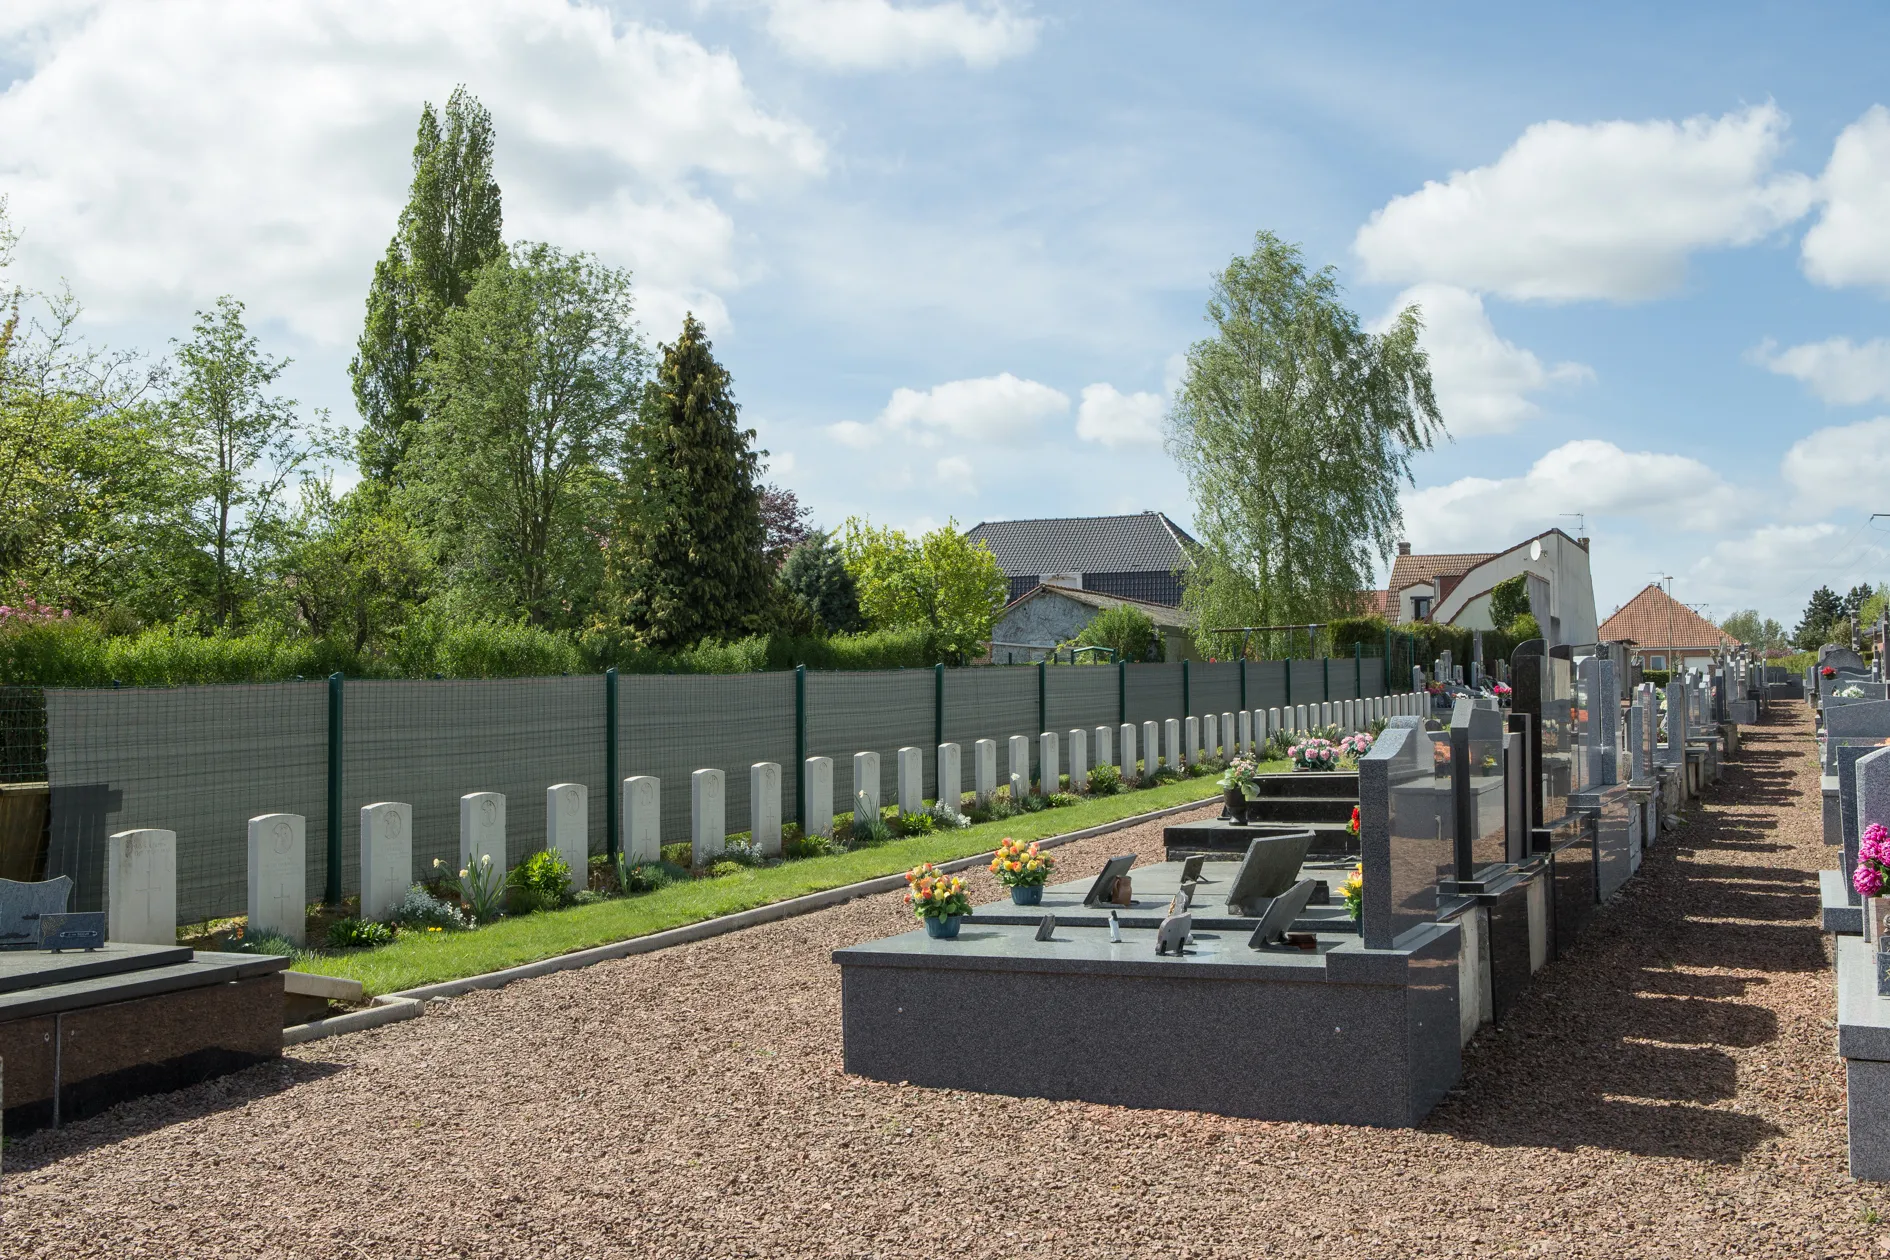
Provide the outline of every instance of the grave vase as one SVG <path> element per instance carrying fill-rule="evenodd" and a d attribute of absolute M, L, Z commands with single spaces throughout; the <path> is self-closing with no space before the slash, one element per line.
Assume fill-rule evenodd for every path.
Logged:
<path fill-rule="evenodd" d="M 925 929 L 928 936 L 934 939 L 956 939 L 959 933 L 960 916 L 929 916 L 924 918 Z"/>
<path fill-rule="evenodd" d="M 1223 796 L 1225 807 L 1231 821 L 1238 825 L 1246 825 L 1248 818 L 1248 806 L 1244 791 L 1239 787 L 1225 788 Z"/>
<path fill-rule="evenodd" d="M 1043 893 L 1043 884 L 1033 884 L 1031 885 L 1014 885 L 1009 888 L 1012 903 L 1019 906 L 1033 906 L 1041 904 Z"/>

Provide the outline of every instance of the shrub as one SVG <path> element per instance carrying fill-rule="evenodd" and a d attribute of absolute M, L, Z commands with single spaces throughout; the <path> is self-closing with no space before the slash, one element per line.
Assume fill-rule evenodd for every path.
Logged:
<path fill-rule="evenodd" d="M 763 865 L 763 859 L 751 840 L 737 837 L 726 840 L 724 849 L 716 862 L 730 862 L 743 867 L 757 867 Z"/>
<path fill-rule="evenodd" d="M 786 859 L 795 860 L 829 855 L 837 851 L 836 846 L 828 837 L 818 834 L 807 836 L 795 835 L 783 837 L 783 854 Z"/>
<path fill-rule="evenodd" d="M 716 878 L 739 874 L 750 868 L 749 864 L 731 860 L 718 860 L 711 865 L 708 870 L 709 877 Z"/>
<path fill-rule="evenodd" d="M 627 866 L 624 870 L 620 887 L 626 895 L 650 892 L 690 878 L 686 868 L 664 861 L 653 863 L 640 863 Z"/>
<path fill-rule="evenodd" d="M 870 815 L 865 818 L 854 817 L 849 825 L 847 840 L 849 847 L 867 847 L 886 843 L 895 838 L 893 830 L 881 816 Z"/>
<path fill-rule="evenodd" d="M 901 813 L 898 818 L 897 827 L 899 834 L 906 836 L 915 836 L 931 834 L 937 829 L 937 822 L 930 813 Z"/>
<path fill-rule="evenodd" d="M 1180 781 L 1183 777 L 1180 771 L 1173 766 L 1163 765 L 1143 775 L 1142 782 L 1144 786 L 1151 787 Z"/>
<path fill-rule="evenodd" d="M 971 820 L 961 811 L 953 808 L 952 804 L 942 800 L 934 803 L 929 812 L 935 830 L 949 830 L 966 828 L 971 825 Z"/>
<path fill-rule="evenodd" d="M 1223 763 L 1204 759 L 1187 763 L 1186 768 L 1187 776 L 1191 778 L 1214 777 L 1220 775 L 1224 769 Z"/>
<path fill-rule="evenodd" d="M 408 890 L 389 917 L 389 921 L 398 927 L 408 929 L 424 929 L 430 927 L 457 929 L 465 927 L 465 920 L 459 909 L 432 895 L 423 885 L 415 884 Z"/>
<path fill-rule="evenodd" d="M 692 845 L 686 841 L 661 846 L 659 850 L 660 859 L 663 863 L 687 870 L 693 862 Z"/>
<path fill-rule="evenodd" d="M 558 908 L 569 894 L 571 881 L 571 868 L 562 856 L 550 850 L 542 850 L 529 856 L 510 871 L 505 880 L 507 908 L 511 914 L 526 914 Z"/>
<path fill-rule="evenodd" d="M 457 872 L 458 888 L 462 908 L 476 925 L 496 920 L 502 913 L 503 888 L 502 883 L 489 858 L 482 856 L 479 861 Z M 434 865 L 443 873 L 450 869 L 442 859 L 436 859 Z"/>
<path fill-rule="evenodd" d="M 1098 613 L 1077 636 L 1074 642 L 1076 646 L 1106 647 L 1115 650 L 1116 659 L 1137 662 L 1163 659 L 1163 641 L 1150 617 L 1140 609 L 1128 604 L 1120 604 Z M 1107 663 L 1102 653 L 1084 653 L 1078 657 L 1078 661 Z"/>
<path fill-rule="evenodd" d="M 390 944 L 394 938 L 393 930 L 387 924 L 351 917 L 336 920 L 330 924 L 326 936 L 326 944 L 332 949 L 368 948 Z"/>
<path fill-rule="evenodd" d="M 308 951 L 281 934 L 267 930 L 251 933 L 246 930 L 239 936 L 231 939 L 225 945 L 226 951 L 287 957 L 294 959 L 307 957 Z"/>
<path fill-rule="evenodd" d="M 1120 773 L 1115 765 L 1108 763 L 1103 763 L 1089 769 L 1087 780 L 1088 789 L 1091 795 L 1097 796 L 1114 794 L 1124 790 Z"/>
<path fill-rule="evenodd" d="M 1079 803 L 1076 795 L 1066 792 L 1055 792 L 1043 798 L 1046 808 L 1057 808 L 1070 807 Z"/>

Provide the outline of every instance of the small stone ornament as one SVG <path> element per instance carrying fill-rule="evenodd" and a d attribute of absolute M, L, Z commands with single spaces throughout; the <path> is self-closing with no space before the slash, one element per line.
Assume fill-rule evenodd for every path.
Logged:
<path fill-rule="evenodd" d="M 39 918 L 41 951 L 59 952 L 68 949 L 95 950 L 105 943 L 107 930 L 106 911 L 68 913 L 44 913 Z"/>
<path fill-rule="evenodd" d="M 1119 916 L 1117 911 L 1111 910 L 1109 916 L 1109 939 L 1111 943 L 1121 943 L 1122 939 Z"/>
<path fill-rule="evenodd" d="M 1182 914 L 1165 918 L 1159 928 L 1157 942 L 1157 956 L 1166 956 L 1172 950 L 1176 957 L 1185 955 L 1185 946 L 1191 933 L 1191 914 Z"/>
<path fill-rule="evenodd" d="M 1041 919 L 1035 934 L 1035 940 L 1039 942 L 1051 941 L 1057 924 L 1057 920 L 1055 914 L 1044 914 Z"/>

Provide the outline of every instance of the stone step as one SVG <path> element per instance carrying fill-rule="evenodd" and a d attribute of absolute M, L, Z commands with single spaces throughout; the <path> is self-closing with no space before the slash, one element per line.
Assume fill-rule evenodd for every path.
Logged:
<path fill-rule="evenodd" d="M 1293 824 L 1319 822 L 1347 823 L 1357 802 L 1356 798 L 1321 797 L 1265 797 L 1247 801 L 1247 815 L 1250 820 L 1272 824 Z"/>
<path fill-rule="evenodd" d="M 1256 779 L 1260 797 L 1264 799 L 1271 797 L 1304 798 L 1308 797 L 1341 798 L 1356 802 L 1359 792 L 1357 772 L 1302 772 L 1298 773 L 1263 775 Z"/>

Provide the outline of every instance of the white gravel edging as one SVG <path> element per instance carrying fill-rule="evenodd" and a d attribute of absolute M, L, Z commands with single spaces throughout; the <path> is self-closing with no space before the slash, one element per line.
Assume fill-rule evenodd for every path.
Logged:
<path fill-rule="evenodd" d="M 299 1044 L 419 1015 L 421 1003 L 429 999 L 455 997 L 476 989 L 498 988 L 516 981 L 703 940 L 760 924 L 801 915 L 859 898 L 900 889 L 905 882 L 903 873 L 853 883 L 622 941 L 594 947 L 480 975 L 423 986 L 376 998 L 377 1007 L 284 1030 L 284 1044 Z M 1037 841 L 1042 847 L 1049 848 L 1125 829 L 1208 805 L 1220 798 L 1215 796 L 1131 816 Z M 951 873 L 990 861 L 995 849 L 941 864 L 941 869 Z M 394 1014 L 396 1003 L 408 1009 Z"/>

